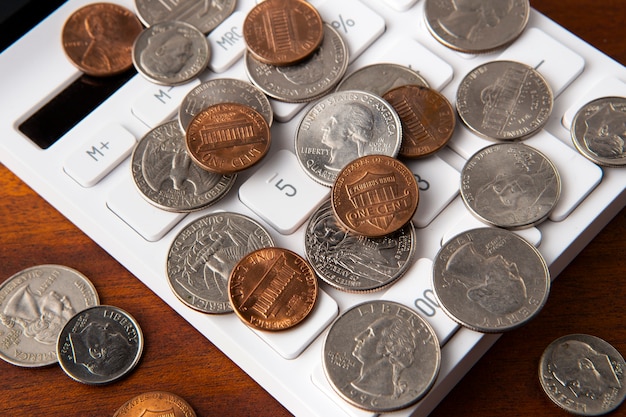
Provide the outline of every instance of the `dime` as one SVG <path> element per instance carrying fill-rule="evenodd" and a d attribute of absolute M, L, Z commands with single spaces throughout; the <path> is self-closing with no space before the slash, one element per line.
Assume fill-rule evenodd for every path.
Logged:
<path fill-rule="evenodd" d="M 247 14 L 243 24 L 243 36 L 249 52 L 259 61 L 271 65 L 279 66 L 292 65 L 312 55 L 320 45 L 324 36 L 323 22 L 316 8 L 303 0 L 266 0 L 257 4 Z"/>
<path fill-rule="evenodd" d="M 427 393 L 433 385 L 439 372 L 441 361 L 441 352 L 437 337 L 429 323 L 413 310 L 403 305 L 389 301 L 377 300 L 356 305 L 342 314 L 332 324 L 325 339 L 323 349 L 323 367 L 328 380 L 333 388 L 341 397 L 354 406 L 373 412 L 387 412 L 405 408 L 415 403 Z"/>
<path fill-rule="evenodd" d="M 370 92 L 379 96 L 383 96 L 387 92 L 395 88 L 406 85 L 418 85 L 428 87 L 427 81 L 417 72 L 408 67 L 402 65 L 391 63 L 378 63 L 365 66 L 349 74 L 336 87 L 336 91 L 357 90 Z"/>
<path fill-rule="evenodd" d="M 626 167 L 626 97 L 602 97 L 586 104 L 577 112 L 572 123 L 571 132 L 573 143 L 581 154 L 595 163 L 607 167 Z"/>
<path fill-rule="evenodd" d="M 523 140 L 538 132 L 547 121 L 552 111 L 553 97 L 551 89 L 545 79 L 534 69 L 526 64 L 510 61 L 492 61 L 481 65 L 469 72 L 461 82 L 457 91 L 456 108 L 463 122 L 477 134 L 485 138 L 495 140 Z"/>
<path fill-rule="evenodd" d="M 137 417 L 160 416 L 167 417 L 196 417 L 196 414 L 191 406 L 181 397 L 172 393 L 161 391 L 154 391 L 140 394 L 132 398 L 118 409 L 112 417 Z"/>
<path fill-rule="evenodd" d="M 189 212 L 205 208 L 218 201 L 225 196 L 235 182 L 237 175 L 233 174 L 224 175 L 210 172 L 199 167 L 192 161 L 187 152 L 185 144 L 185 137 L 177 121 L 170 121 L 158 126 L 146 134 L 138 143 L 133 151 L 131 166 L 133 180 L 141 195 L 150 203 L 164 210 L 176 212 Z"/>
<path fill-rule="evenodd" d="M 413 256 L 417 244 L 415 229 L 411 221 L 396 232 L 379 238 L 371 238 L 353 233 L 340 226 L 335 217 L 329 199 L 318 208 L 309 220 L 305 236 L 305 250 L 307 258 L 319 277 L 328 284 L 343 291 L 358 293 L 364 293 L 381 290 L 392 284 L 404 274 L 412 264 Z"/>
<path fill-rule="evenodd" d="M 137 38 L 133 48 L 132 59 L 137 71 L 150 81 L 157 84 L 168 85 L 179 85 L 188 82 L 205 70 L 209 62 L 211 53 L 208 41 L 204 34 L 195 27 L 181 21 L 168 21 L 155 24 L 144 30 Z"/>
<path fill-rule="evenodd" d="M 174 239 L 168 252 L 166 268 L 169 283 L 176 296 L 188 306 L 205 313 L 217 314 L 233 312 L 228 297 L 228 281 L 230 274 L 236 263 L 249 253 L 261 248 L 275 246 L 272 238 L 265 228 L 247 216 L 228 212 L 218 212 L 203 216 L 184 227 Z"/>
<path fill-rule="evenodd" d="M 260 330 L 277 331 L 292 328 L 304 320 L 312 310 L 318 296 L 318 285 L 317 278 L 312 268 L 303 257 L 287 249 L 273 247 L 259 249 L 243 257 L 234 268 L 230 276 L 228 286 L 229 298 L 235 312 L 247 325 Z"/>
<path fill-rule="evenodd" d="M 295 149 L 298 160 L 305 173 L 318 182 L 329 187 L 333 185 L 339 173 L 347 164 L 356 159 L 368 155 L 386 155 L 394 158 L 400 149 L 402 137 L 402 127 L 399 117 L 391 105 L 377 95 L 361 91 L 337 91 L 322 98 L 305 112 L 296 130 Z"/>
<path fill-rule="evenodd" d="M 191 24 L 205 34 L 207 34 L 225 20 L 233 11 L 236 5 L 236 0 L 213 0 L 209 1 L 199 0 L 177 0 L 173 1 L 153 0 L 135 0 L 135 6 L 139 17 L 146 26 L 151 26 L 155 24 L 167 21 L 182 21 Z"/>
<path fill-rule="evenodd" d="M 565 410 L 576 415 L 589 416 L 604 415 L 617 409 L 623 402 L 626 397 L 626 384 L 624 373 L 626 362 L 620 353 L 609 343 L 595 336 L 583 334 L 571 334 L 559 338 L 552 342 L 545 350 L 540 360 L 539 369 L 539 377 L 541 385 L 549 399 Z"/>
<path fill-rule="evenodd" d="M 121 73 L 132 67 L 132 50 L 135 40 L 143 28 L 140 21 L 130 10 L 113 3 L 94 3 L 76 10 L 66 21 L 62 30 L 62 43 L 64 51 L 72 64 L 85 73 L 94 76 L 109 76 Z"/>
<path fill-rule="evenodd" d="M 444 45 L 455 50 L 467 53 L 480 53 L 489 52 L 512 43 L 523 32 L 527 25 L 530 13 L 530 5 L 528 0 L 483 0 L 479 1 L 467 0 L 427 0 L 424 7 L 424 15 L 427 27 L 434 38 Z"/>
<path fill-rule="evenodd" d="M 208 171 L 224 174 L 232 174 L 246 169 L 258 163 L 268 152 L 271 139 L 269 126 L 261 114 L 249 106 L 236 103 L 218 103 L 199 112 L 191 121 L 186 134 L 186 145 L 188 153 L 199 166 Z"/>
<path fill-rule="evenodd" d="M 95 288 L 88 278 L 76 270 L 60 265 L 37 265 L 23 270 L 8 278 L 0 286 L 0 358 L 14 365 L 25 367 L 41 367 L 57 363 L 56 346 L 58 337 L 63 327 L 71 317 L 81 310 L 99 304 L 99 298 Z"/>
<path fill-rule="evenodd" d="M 332 207 L 337 219 L 341 225 L 354 233 L 370 237 L 381 237 L 397 231 L 410 222 L 417 209 L 419 197 L 419 189 L 414 174 L 402 163 L 394 158 L 382 155 L 370 155 L 358 159 L 348 164 L 339 174 L 331 191 Z"/>
<path fill-rule="evenodd" d="M 399 115 L 402 125 L 403 136 L 399 156 L 409 158 L 417 158 L 431 155 L 446 145 L 452 136 L 456 123 L 456 115 L 452 106 L 445 96 L 434 89 L 413 85 L 405 85 L 386 92 L 382 97 L 389 102 Z"/>
<path fill-rule="evenodd" d="M 88 308 L 74 315 L 65 325 L 59 336 L 57 344 L 57 353 L 60 365 L 67 375 L 78 382 L 95 385 L 107 384 L 120 379 L 132 371 L 139 361 L 142 353 L 144 341 L 140 326 L 129 313 L 117 307 L 104 305 Z"/>
<path fill-rule="evenodd" d="M 179 109 L 178 117 L 181 127 L 184 132 L 195 115 L 201 111 L 214 104 L 223 103 L 237 103 L 246 105 L 253 108 L 263 116 L 270 127 L 273 121 L 273 112 L 268 97 L 251 83 L 236 79 L 224 78 L 217 78 L 202 83 L 193 89 L 184 97 Z"/>
<path fill-rule="evenodd" d="M 488 333 L 508 331 L 521 326 L 537 315 L 547 300 L 550 286 L 549 270 L 543 258 L 536 248 L 513 232 L 504 229 L 484 227 L 467 231 L 454 237 L 444 244 L 435 257 L 433 268 L 433 288 L 443 310 L 454 320 L 464 326 L 476 331 Z"/>
<path fill-rule="evenodd" d="M 347 47 L 341 36 L 331 25 L 324 24 L 324 39 L 320 47 L 308 58 L 297 64 L 286 66 L 275 66 L 263 63 L 257 60 L 249 53 L 245 53 L 245 69 L 250 81 L 267 95 L 277 100 L 287 102 L 308 102 L 320 97 L 332 90 L 342 78 L 347 68 L 349 60 Z"/>
<path fill-rule="evenodd" d="M 497 226 L 512 229 L 517 229 L 533 226 L 545 220 L 559 201 L 561 186 L 560 175 L 554 165 L 543 153 L 518 141 L 492 145 L 478 151 L 466 161 L 461 173 L 462 180 L 460 190 L 463 201 L 470 212 L 484 222 Z"/>

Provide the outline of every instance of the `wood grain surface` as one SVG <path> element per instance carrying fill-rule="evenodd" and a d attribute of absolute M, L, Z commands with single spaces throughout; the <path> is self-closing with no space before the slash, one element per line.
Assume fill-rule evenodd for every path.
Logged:
<path fill-rule="evenodd" d="M 0 281 L 27 267 L 38 264 L 53 263 L 67 265 L 80 271 L 90 278 L 98 290 L 101 303 L 114 305 L 131 312 L 141 325 L 145 336 L 145 349 L 141 362 L 129 377 L 108 386 L 93 387 L 74 382 L 57 366 L 38 369 L 24 369 L 0 361 L 0 416 L 112 416 L 121 405 L 134 396 L 147 391 L 162 390 L 177 394 L 189 402 L 199 416 L 287 416 L 291 414 L 192 327 L 98 246 L 4 167 L 0 167 Z M 622 210 L 564 271 L 555 281 L 547 304 L 537 318 L 524 327 L 504 335 L 442 402 L 433 413 L 432 417 L 467 416 L 569 416 L 549 401 L 540 387 L 537 375 L 538 361 L 545 347 L 557 337 L 571 333 L 589 333 L 605 339 L 626 355 L 626 210 Z M 622 63 L 626 63 L 626 40 L 623 27 L 626 5 L 623 0 L 600 1 L 578 0 L 531 0 L 534 7 Z M 625 405 L 613 415 L 626 415 Z"/>

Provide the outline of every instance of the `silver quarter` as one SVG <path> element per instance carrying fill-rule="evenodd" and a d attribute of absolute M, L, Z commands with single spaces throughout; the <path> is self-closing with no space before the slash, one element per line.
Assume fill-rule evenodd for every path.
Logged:
<path fill-rule="evenodd" d="M 441 360 L 441 352 L 437 337 L 430 325 L 416 312 L 403 305 L 392 302 L 378 300 L 364 303 L 347 310 L 333 322 L 326 337 L 323 348 L 323 365 L 328 381 L 336 392 L 349 403 L 357 407 L 373 412 L 387 412 L 405 408 L 415 403 L 430 390 L 439 372 Z"/>
<path fill-rule="evenodd" d="M 232 187 L 236 179 L 236 174 L 224 175 L 209 172 L 194 164 L 187 152 L 185 142 L 185 136 L 180 127 L 178 121 L 170 121 L 158 126 L 147 133 L 138 143 L 133 151 L 131 166 L 133 180 L 141 195 L 150 203 L 164 210 L 176 212 L 190 212 L 205 208 L 215 203 L 225 196 Z"/>
<path fill-rule="evenodd" d="M 462 180 L 460 190 L 463 201 L 472 214 L 489 224 L 510 229 L 516 229 L 528 227 L 538 224 L 546 219 L 559 201 L 561 186 L 560 176 L 554 164 L 543 154 L 534 148 L 518 142 L 509 142 L 489 146 L 478 151 L 466 161 L 461 173 Z"/>
<path fill-rule="evenodd" d="M 309 220 L 305 234 L 305 252 L 310 263 L 320 278 L 330 285 L 343 291 L 361 293 L 380 290 L 392 284 L 404 274 L 411 265 L 416 245 L 416 233 L 412 221 L 398 231 L 380 238 L 370 238 L 352 233 L 341 227 L 334 216 L 330 201 L 325 201 Z"/>
<path fill-rule="evenodd" d="M 270 127 L 273 121 L 273 112 L 269 100 L 266 95 L 253 85 L 248 82 L 236 79 L 226 78 L 217 78 L 202 83 L 190 91 L 183 99 L 179 108 L 178 118 L 180 123 L 181 128 L 185 131 L 196 114 L 212 105 L 222 103 L 235 103 L 247 105 L 251 107 L 261 114 L 265 119 Z"/>
<path fill-rule="evenodd" d="M 536 248 L 513 232 L 503 229 L 486 227 L 467 231 L 454 237 L 444 244 L 435 257 L 433 268 L 433 288 L 442 308 L 447 315 L 460 324 L 473 330 L 486 333 L 509 331 L 526 323 L 538 314 L 547 300 L 550 286 L 549 271 L 545 261 Z"/>
<path fill-rule="evenodd" d="M 335 89 L 338 91 L 355 90 L 366 91 L 378 95 L 382 97 L 386 92 L 398 87 L 408 85 L 417 85 L 425 87 L 429 87 L 428 83 L 419 73 L 408 67 L 402 65 L 391 63 L 376 63 L 361 68 L 345 76 Z"/>
<path fill-rule="evenodd" d="M 78 313 L 67 322 L 59 336 L 57 347 L 57 353 L 61 367 L 69 377 L 79 382 L 92 385 L 101 385 L 111 383 L 124 377 L 130 373 L 138 363 L 142 355 L 144 340 L 139 324 L 129 313 L 115 306 L 103 305 L 88 308 Z"/>
<path fill-rule="evenodd" d="M 321 45 L 312 56 L 297 64 L 288 66 L 274 66 L 262 63 L 254 58 L 249 52 L 245 54 L 245 65 L 247 74 L 252 83 L 269 96 L 279 101 L 292 102 L 306 102 L 314 100 L 331 91 L 341 79 L 345 73 L 348 63 L 348 49 L 342 38 L 332 26 L 324 24 L 324 37 Z"/>
<path fill-rule="evenodd" d="M 397 113 L 390 104 L 378 96 L 364 91 L 336 91 L 322 98 L 306 110 L 296 130 L 295 149 L 298 160 L 304 171 L 317 182 L 331 187 L 339 173 L 348 163 L 363 156 L 377 154 L 396 157 L 401 146 L 402 134 L 401 122 Z"/>
<path fill-rule="evenodd" d="M 155 24 L 143 30 L 137 38 L 133 47 L 132 57 L 134 66 L 140 74 L 153 83 L 170 86 L 184 84 L 197 76 L 206 69 L 210 59 L 211 52 L 207 37 L 193 25 L 179 21 L 167 21 Z"/>
<path fill-rule="evenodd" d="M 602 97 L 586 104 L 577 112 L 572 123 L 571 132 L 573 143 L 581 154 L 595 163 L 607 167 L 626 167 L 626 97 Z"/>
<path fill-rule="evenodd" d="M 275 246 L 272 237 L 262 225 L 244 215 L 227 212 L 218 212 L 200 217 L 188 225 L 178 233 L 171 245 L 168 254 L 166 267 L 169 284 L 176 296 L 184 303 L 190 307 L 206 313 L 217 314 L 233 312 L 228 295 L 228 279 L 233 268 L 244 256 L 258 249 Z"/>
<path fill-rule="evenodd" d="M 225 20 L 233 11 L 236 5 L 236 0 L 213 0 L 209 1 L 201 0 L 135 0 L 135 6 L 139 19 L 147 26 L 151 26 L 157 23 L 168 21 L 184 21 L 196 27 L 205 34 L 207 34 Z"/>
<path fill-rule="evenodd" d="M 512 61 L 492 61 L 481 65 L 468 73 L 461 82 L 457 91 L 456 107 L 462 121 L 475 133 L 485 138 L 495 140 L 523 140 L 538 132 L 546 123 L 552 111 L 553 95 L 550 86 L 539 72 L 525 64 Z"/>
<path fill-rule="evenodd" d="M 547 347 L 541 357 L 539 367 L 539 377 L 540 383 L 548 398 L 561 408 L 573 414 L 585 416 L 594 416 L 603 415 L 616 410 L 623 402 L 626 397 L 626 384 L 624 371 L 626 363 L 622 355 L 609 343 L 595 336 L 584 334 L 572 334 L 558 338 Z"/>
<path fill-rule="evenodd" d="M 481 0 L 477 1 L 457 0 L 427 0 L 424 7 L 424 14 L 427 27 L 434 38 L 444 45 L 458 51 L 468 53 L 484 53 L 510 44 L 521 35 L 528 23 L 530 12 L 530 5 L 528 0 Z"/>
<path fill-rule="evenodd" d="M 0 286 L 0 358 L 14 365 L 25 367 L 40 367 L 57 363 L 56 343 L 63 326 L 77 313 L 89 307 L 99 304 L 99 298 L 95 288 L 88 278 L 76 270 L 60 265 L 38 265 L 20 271 L 3 282 Z"/>

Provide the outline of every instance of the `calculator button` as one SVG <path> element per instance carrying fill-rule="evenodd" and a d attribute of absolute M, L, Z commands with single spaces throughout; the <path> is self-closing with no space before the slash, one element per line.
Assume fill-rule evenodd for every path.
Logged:
<path fill-rule="evenodd" d="M 289 121 L 305 107 L 307 103 L 292 103 L 280 101 L 272 98 L 269 98 L 270 103 L 273 110 L 274 118 L 279 122 L 285 123 Z"/>
<path fill-rule="evenodd" d="M 174 115 L 186 94 L 201 83 L 197 78 L 187 83 L 177 86 L 163 86 L 149 83 L 148 87 L 139 95 L 131 105 L 131 113 L 149 128 L 153 128 Z"/>
<path fill-rule="evenodd" d="M 243 36 L 243 24 L 246 14 L 238 10 L 232 14 L 207 36 L 211 49 L 211 58 L 209 64 L 209 68 L 215 72 L 220 73 L 225 71 L 242 57 L 246 49 L 246 45 Z"/>
<path fill-rule="evenodd" d="M 569 131 L 576 113 L 586 104 L 598 98 L 615 96 L 626 97 L 626 85 L 623 81 L 613 77 L 609 77 L 601 80 L 582 96 L 576 99 L 576 100 L 567 110 L 563 116 L 562 121 L 562 125 Z"/>
<path fill-rule="evenodd" d="M 395 10 L 400 11 L 405 11 L 412 7 L 417 1 L 418 0 L 383 0 L 384 3 Z"/>

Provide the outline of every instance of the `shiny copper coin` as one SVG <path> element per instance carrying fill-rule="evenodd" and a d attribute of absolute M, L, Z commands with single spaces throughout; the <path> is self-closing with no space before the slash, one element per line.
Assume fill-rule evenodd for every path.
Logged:
<path fill-rule="evenodd" d="M 192 160 L 207 171 L 223 174 L 232 174 L 247 169 L 261 160 L 266 154 L 270 146 L 270 128 L 264 117 L 250 106 L 234 103 L 220 103 L 208 107 L 193 117 L 187 129 L 186 136 L 186 144 L 187 150 Z"/>
<path fill-rule="evenodd" d="M 265 0 L 254 7 L 247 15 L 243 25 L 243 34 L 248 50 L 257 60 L 267 64 L 278 66 L 292 65 L 312 55 L 318 48 L 322 42 L 324 31 L 322 19 L 315 7 L 303 0 Z"/>
<path fill-rule="evenodd" d="M 163 391 L 155 391 L 137 395 L 120 407 L 115 413 L 113 417 L 134 417 L 157 416 L 186 417 L 196 417 L 196 414 L 190 405 L 181 397 L 171 393 Z"/>
<path fill-rule="evenodd" d="M 397 231 L 411 220 L 417 209 L 419 197 L 418 185 L 414 174 L 402 163 L 394 158 L 382 155 L 369 155 L 357 159 L 348 164 L 339 174 L 332 188 L 331 195 L 331 201 L 333 210 L 337 219 L 342 226 L 355 233 L 370 237 L 380 237 Z"/>
<path fill-rule="evenodd" d="M 454 110 L 451 104 L 444 95 L 431 88 L 415 85 L 406 85 L 393 89 L 382 96 L 396 111 L 401 119 L 403 136 L 399 156 L 409 158 L 419 158 L 433 154 L 446 145 L 452 136 L 456 123 L 456 118 Z"/>
<path fill-rule="evenodd" d="M 318 285 L 317 278 L 310 264 L 301 256 L 287 249 L 271 247 L 257 250 L 247 255 L 239 261 L 232 271 L 229 280 L 229 298 L 234 311 L 245 323 L 254 328 L 262 330 L 275 331 L 283 330 L 293 327 L 305 319 L 312 310 L 318 296 Z"/>
<path fill-rule="evenodd" d="M 64 51 L 72 64 L 85 73 L 94 76 L 109 76 L 121 73 L 132 67 L 132 51 L 135 40 L 143 29 L 142 24 L 133 12 L 119 5 L 110 3 L 93 3 L 77 10 L 66 20 L 62 32 L 62 43 Z"/>

